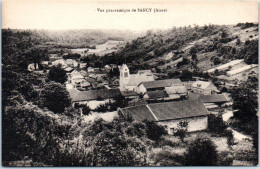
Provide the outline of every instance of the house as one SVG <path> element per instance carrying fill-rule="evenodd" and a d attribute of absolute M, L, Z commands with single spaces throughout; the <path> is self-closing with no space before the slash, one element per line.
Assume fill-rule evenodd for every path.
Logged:
<path fill-rule="evenodd" d="M 68 67 L 64 69 L 67 73 L 71 73 L 74 69 L 72 67 Z"/>
<path fill-rule="evenodd" d="M 39 64 L 37 63 L 32 63 L 28 65 L 28 71 L 32 71 L 39 70 Z"/>
<path fill-rule="evenodd" d="M 164 100 L 164 99 L 169 97 L 169 95 L 163 90 L 160 90 L 156 91 L 147 91 L 143 97 L 144 99 L 149 100 Z"/>
<path fill-rule="evenodd" d="M 203 101 L 201 102 L 205 103 L 204 104 L 207 109 L 208 107 L 208 110 L 212 109 L 219 108 L 222 106 L 229 105 L 231 103 L 229 98 L 224 94 L 214 94 L 212 95 L 201 95 L 197 98 Z"/>
<path fill-rule="evenodd" d="M 89 74 L 95 74 L 97 78 L 98 77 L 106 77 L 107 76 L 107 72 L 105 70 L 101 70 L 97 69 L 99 70 L 95 70 Z"/>
<path fill-rule="evenodd" d="M 73 71 L 69 74 L 68 75 L 68 82 L 72 84 L 74 88 L 79 87 L 85 88 L 90 86 L 84 77 L 79 71 L 75 70 Z"/>
<path fill-rule="evenodd" d="M 91 110 L 92 110 L 96 109 L 99 105 L 104 104 L 110 102 L 114 102 L 116 98 L 121 97 L 122 95 L 119 89 L 101 89 L 103 90 L 99 90 L 81 91 L 69 90 L 70 96 L 72 100 L 72 106 L 75 106 L 76 102 L 78 104 L 84 104 L 89 106 Z"/>
<path fill-rule="evenodd" d="M 209 95 L 221 92 L 210 82 L 208 81 L 198 81 L 194 82 L 191 86 L 191 89 L 194 93 L 206 95 Z"/>
<path fill-rule="evenodd" d="M 139 70 L 137 74 L 130 74 L 129 69 L 126 64 L 123 64 L 120 68 L 120 78 L 119 82 L 120 86 L 120 90 L 123 91 L 127 90 L 136 91 L 139 84 L 143 82 L 153 81 L 155 80 L 152 72 L 150 71 L 152 70 Z"/>
<path fill-rule="evenodd" d="M 201 100 L 202 100 L 203 103 L 209 103 L 222 104 L 228 102 L 229 102 L 229 98 L 224 94 L 216 94 L 212 95 L 201 95 L 197 98 Z"/>
<path fill-rule="evenodd" d="M 112 67 L 109 65 L 105 65 L 105 69 L 108 73 L 109 72 L 112 70 Z"/>
<path fill-rule="evenodd" d="M 143 105 L 121 108 L 118 109 L 118 114 L 125 118 L 130 116 L 136 121 L 142 121 L 144 120 L 153 121 L 160 125 L 165 126 L 169 134 L 173 134 L 174 131 L 177 127 L 179 123 L 184 121 L 188 122 L 187 132 L 191 132 L 205 130 L 208 128 L 208 117 L 209 113 L 207 109 L 201 100 L 187 100 L 185 101 L 156 103 Z"/>
<path fill-rule="evenodd" d="M 82 75 L 85 77 L 89 76 L 88 75 L 87 71 L 83 70 L 81 70 L 80 73 Z"/>
<path fill-rule="evenodd" d="M 166 87 L 165 86 L 165 90 L 168 95 L 169 95 L 169 99 L 174 99 L 187 98 L 188 92 L 185 86 L 183 85 L 172 85 L 174 86 Z"/>
<path fill-rule="evenodd" d="M 99 70 L 99 68 L 88 67 L 87 70 L 89 73 L 92 72 L 96 71 L 94 70 Z"/>
<path fill-rule="evenodd" d="M 186 88 L 179 79 L 167 79 L 165 80 L 159 80 L 147 82 L 143 82 L 138 85 L 137 92 L 144 95 L 144 98 L 152 100 L 172 100 L 177 99 L 186 98 L 188 93 Z"/>
<path fill-rule="evenodd" d="M 139 98 L 139 94 L 133 91 L 121 91 L 121 93 L 125 98 L 132 99 L 138 99 Z"/>
<path fill-rule="evenodd" d="M 80 63 L 79 66 L 81 69 L 84 68 L 86 68 L 87 64 L 88 63 Z"/>
<path fill-rule="evenodd" d="M 147 103 L 147 101 L 143 99 L 139 99 L 137 100 L 131 100 L 128 102 L 128 106 L 133 106 L 146 105 Z"/>
<path fill-rule="evenodd" d="M 56 66 L 60 64 L 61 66 L 62 64 L 62 68 L 68 67 L 67 66 L 67 65 L 64 59 L 59 59 L 54 61 L 53 60 L 52 65 Z"/>
<path fill-rule="evenodd" d="M 68 59 L 64 62 L 68 65 L 67 66 L 73 67 L 77 67 L 78 66 L 78 62 L 76 60 L 72 59 Z"/>
<path fill-rule="evenodd" d="M 164 90 L 166 86 L 167 87 L 178 86 L 183 86 L 180 80 L 181 79 L 168 79 L 164 80 L 160 80 L 145 82 L 143 82 L 138 85 L 137 92 L 140 93 L 144 94 L 148 91 Z"/>

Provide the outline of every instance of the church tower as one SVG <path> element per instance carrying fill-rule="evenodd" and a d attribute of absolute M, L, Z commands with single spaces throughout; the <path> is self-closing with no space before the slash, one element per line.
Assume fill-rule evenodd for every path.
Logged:
<path fill-rule="evenodd" d="M 130 77 L 129 69 L 126 64 L 123 64 L 120 69 L 120 90 L 123 91 L 125 90 L 125 85 L 128 84 Z"/>

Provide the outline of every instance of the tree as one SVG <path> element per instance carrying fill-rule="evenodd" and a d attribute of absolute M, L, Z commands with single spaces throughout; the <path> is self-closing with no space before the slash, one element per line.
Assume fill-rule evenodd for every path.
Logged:
<path fill-rule="evenodd" d="M 98 139 L 94 139 L 93 145 L 90 152 L 87 155 L 87 165 L 94 166 L 139 166 L 144 164 L 144 157 L 142 151 L 143 150 L 144 152 L 144 148 L 141 142 L 136 139 L 129 139 L 121 133 L 116 131 L 110 131 L 106 130 L 95 137 Z"/>
<path fill-rule="evenodd" d="M 127 121 L 122 118 L 115 118 L 112 122 L 108 122 L 101 119 L 96 120 L 92 123 L 84 130 L 83 134 L 85 142 L 85 146 L 87 151 L 85 156 L 86 166 L 140 166 L 147 165 L 146 160 L 147 153 L 145 143 L 142 139 L 146 137 L 145 130 L 145 125 L 140 122 L 133 122 Z"/>
<path fill-rule="evenodd" d="M 233 109 L 238 111 L 234 113 L 234 117 L 244 122 L 253 122 L 251 121 L 257 119 L 258 101 L 258 77 L 256 76 L 249 76 L 247 81 L 243 83 L 240 84 L 238 88 L 234 89 L 231 94 L 231 95 L 233 99 Z"/>
<path fill-rule="evenodd" d="M 236 42 L 236 45 L 240 45 L 241 44 L 241 40 L 238 38 Z"/>
<path fill-rule="evenodd" d="M 48 77 L 51 80 L 62 84 L 66 82 L 67 78 L 66 71 L 62 68 L 60 64 L 56 66 L 54 66 L 52 67 L 49 72 Z"/>
<path fill-rule="evenodd" d="M 60 113 L 64 112 L 65 108 L 70 106 L 71 102 L 69 97 L 69 93 L 66 91 L 65 87 L 58 83 L 52 82 L 46 84 L 45 85 L 42 91 L 41 92 L 40 96 L 42 100 L 41 99 L 41 104 L 43 107 L 47 107 L 50 110 L 56 113 Z"/>
<path fill-rule="evenodd" d="M 144 121 L 144 123 L 145 123 L 147 127 L 146 131 L 147 135 L 148 138 L 157 142 L 161 137 L 162 136 L 167 134 L 167 132 L 163 126 L 159 125 L 154 122 L 148 121 Z"/>
<path fill-rule="evenodd" d="M 197 59 L 197 54 L 192 54 L 192 59 L 193 61 Z"/>
<path fill-rule="evenodd" d="M 214 57 L 213 61 L 214 65 L 217 65 L 221 63 L 221 59 L 218 57 Z"/>
<path fill-rule="evenodd" d="M 178 123 L 176 131 L 174 132 L 174 136 L 175 136 L 179 137 L 182 142 L 184 142 L 184 138 L 185 138 L 187 132 L 188 122 L 186 121 L 182 121 Z"/>
<path fill-rule="evenodd" d="M 218 161 L 218 157 L 216 149 L 216 145 L 208 138 L 204 136 L 200 137 L 200 136 L 190 143 L 187 150 L 186 159 L 186 165 L 191 166 L 212 166 L 217 165 Z"/>
<path fill-rule="evenodd" d="M 224 134 L 224 132 L 227 128 L 227 126 L 225 122 L 223 120 L 221 115 L 217 116 L 212 114 L 210 114 L 208 118 L 208 128 L 210 132 L 218 134 Z"/>

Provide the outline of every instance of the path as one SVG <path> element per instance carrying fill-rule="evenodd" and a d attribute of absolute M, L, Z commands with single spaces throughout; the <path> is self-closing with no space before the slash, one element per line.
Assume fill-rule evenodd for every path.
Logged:
<path fill-rule="evenodd" d="M 229 127 L 232 131 L 235 139 L 240 140 L 252 140 L 252 137 L 245 135 L 237 131 L 230 127 Z M 222 114 L 222 117 L 223 121 L 227 122 L 233 115 L 233 112 L 231 111 L 227 111 L 227 112 Z"/>

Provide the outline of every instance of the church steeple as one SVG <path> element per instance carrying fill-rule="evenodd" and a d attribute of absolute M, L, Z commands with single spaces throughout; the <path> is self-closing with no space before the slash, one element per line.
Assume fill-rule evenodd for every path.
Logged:
<path fill-rule="evenodd" d="M 123 64 L 120 69 L 120 90 L 125 90 L 125 86 L 129 81 L 130 75 L 128 66 L 125 64 Z"/>

